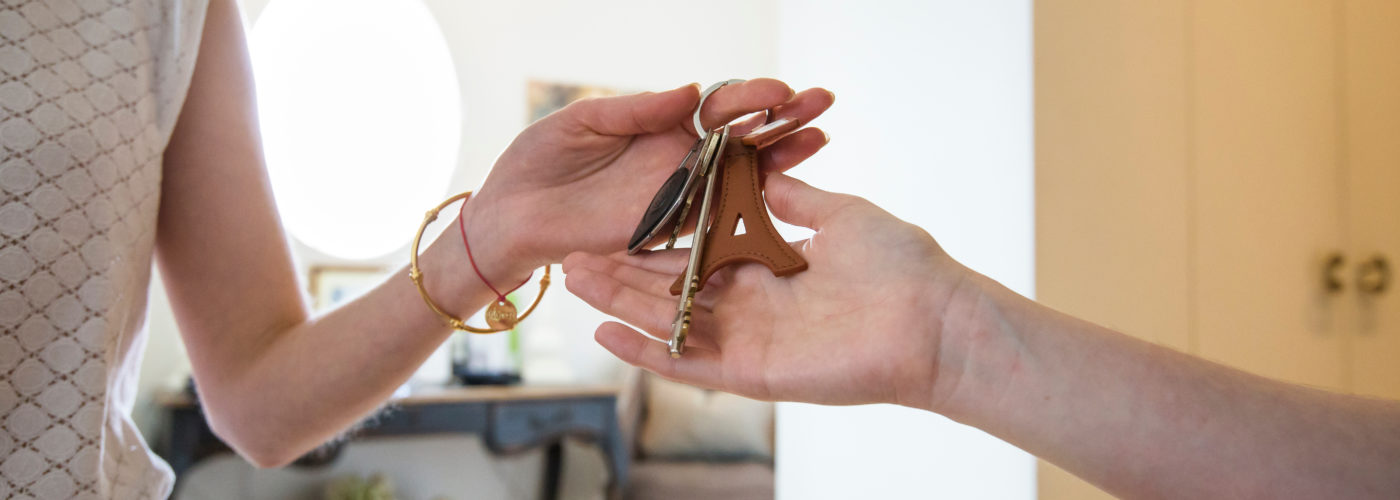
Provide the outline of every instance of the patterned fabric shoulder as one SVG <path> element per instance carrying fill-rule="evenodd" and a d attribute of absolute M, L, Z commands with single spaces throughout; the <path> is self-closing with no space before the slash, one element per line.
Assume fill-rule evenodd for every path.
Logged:
<path fill-rule="evenodd" d="M 169 467 L 151 453 L 131 419 L 140 355 L 144 342 L 144 313 L 160 191 L 161 157 L 182 105 L 195 61 L 208 2 L 172 0 L 0 0 L 0 217 L 0 498 L 165 498 L 174 482 Z"/>

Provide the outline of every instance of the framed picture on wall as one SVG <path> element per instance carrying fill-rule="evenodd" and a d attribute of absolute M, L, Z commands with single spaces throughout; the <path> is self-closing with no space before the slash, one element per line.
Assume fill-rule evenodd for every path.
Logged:
<path fill-rule="evenodd" d="M 383 282 L 390 272 L 384 268 L 347 266 L 313 266 L 310 270 L 309 286 L 314 310 L 325 310 L 344 303 L 361 295 Z"/>
<path fill-rule="evenodd" d="M 595 97 L 608 97 L 622 95 L 620 91 L 610 88 L 598 86 L 569 84 L 531 80 L 527 82 L 527 123 L 531 123 L 563 107 L 576 100 Z"/>

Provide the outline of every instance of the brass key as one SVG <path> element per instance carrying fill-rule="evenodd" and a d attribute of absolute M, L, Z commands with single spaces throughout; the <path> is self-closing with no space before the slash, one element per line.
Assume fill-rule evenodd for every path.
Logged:
<path fill-rule="evenodd" d="M 704 151 L 696 168 L 700 169 L 699 175 L 705 179 L 705 187 L 688 262 L 683 280 L 684 286 L 679 300 L 677 316 L 673 322 L 672 335 L 668 345 L 672 358 L 679 358 L 683 352 L 691 321 L 694 296 L 699 287 L 699 268 L 704 250 L 704 241 L 707 234 L 718 164 L 723 157 L 729 133 L 729 124 L 719 129 L 708 131 Z M 688 210 L 682 213 L 682 219 L 677 225 L 677 234 Z M 685 206 L 689 208 L 692 200 L 687 200 Z M 674 242 L 674 234 L 670 242 Z"/>

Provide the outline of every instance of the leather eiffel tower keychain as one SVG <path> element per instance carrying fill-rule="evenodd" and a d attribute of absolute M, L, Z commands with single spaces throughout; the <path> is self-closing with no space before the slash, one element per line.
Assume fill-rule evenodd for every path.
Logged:
<path fill-rule="evenodd" d="M 627 247 L 630 254 L 637 253 L 669 225 L 672 229 L 666 248 L 672 248 L 687 220 L 696 195 L 701 196 L 692 248 L 685 272 L 671 287 L 671 294 L 679 296 L 677 315 L 673 323 L 669 348 L 672 357 L 681 357 L 689 330 L 694 297 L 713 273 L 726 266 L 742 262 L 757 262 L 766 266 L 777 276 L 787 276 L 807 269 L 807 262 L 780 237 L 769 217 L 763 195 L 763 179 L 758 151 L 800 127 L 800 121 L 789 119 L 771 121 L 736 140 L 730 140 L 730 125 L 705 130 L 700 121 L 700 112 L 707 97 L 720 88 L 744 80 L 730 80 L 715 84 L 703 92 L 694 115 L 694 124 L 699 138 L 651 201 Z"/>

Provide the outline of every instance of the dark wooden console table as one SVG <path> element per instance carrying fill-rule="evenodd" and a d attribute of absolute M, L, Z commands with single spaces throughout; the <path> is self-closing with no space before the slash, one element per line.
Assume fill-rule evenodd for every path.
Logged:
<path fill-rule="evenodd" d="M 482 436 L 489 451 L 498 454 L 510 454 L 542 446 L 547 447 L 543 489 L 544 499 L 557 498 L 561 468 L 563 437 L 574 437 L 598 443 L 607 459 L 611 475 L 608 495 L 615 498 L 626 480 L 629 456 L 624 448 L 616 412 L 617 387 L 472 386 L 468 387 L 439 387 L 416 390 L 409 396 L 390 400 L 393 409 L 353 433 L 351 438 L 449 433 L 470 433 Z M 211 431 L 196 400 L 183 391 L 158 395 L 157 402 L 170 415 L 168 433 L 159 454 L 171 465 L 178 479 L 200 459 L 229 450 Z"/>

